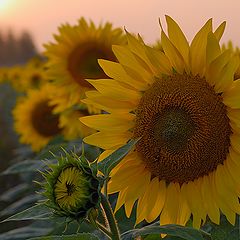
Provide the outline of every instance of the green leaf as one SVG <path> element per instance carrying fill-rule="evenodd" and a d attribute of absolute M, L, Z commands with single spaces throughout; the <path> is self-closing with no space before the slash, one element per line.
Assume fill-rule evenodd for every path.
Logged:
<path fill-rule="evenodd" d="M 44 161 L 40 160 L 27 160 L 20 162 L 10 166 L 10 167 L 1 173 L 0 175 L 4 175 L 20 173 L 33 172 L 37 171 L 46 167 L 46 163 Z M 53 163 L 57 161 L 53 159 L 52 159 L 51 161 L 52 161 Z"/>
<path fill-rule="evenodd" d="M 20 197 L 23 193 L 27 191 L 29 187 L 29 185 L 25 183 L 20 183 L 22 184 L 17 185 L 2 193 L 1 192 L 0 201 L 10 202 L 8 201 L 13 201 Z"/>
<path fill-rule="evenodd" d="M 131 139 L 127 144 L 121 147 L 115 151 L 106 158 L 100 162 L 98 164 L 98 169 L 106 176 L 108 176 L 112 169 L 128 154 L 139 140 L 140 139 Z"/>
<path fill-rule="evenodd" d="M 35 219 L 42 220 L 48 219 L 53 215 L 49 208 L 43 204 L 38 204 L 31 207 L 6 219 L 1 222 L 13 221 L 26 220 L 31 220 Z"/>
<path fill-rule="evenodd" d="M 31 206 L 36 202 L 42 198 L 43 197 L 39 194 L 30 194 L 26 196 L 11 204 L 5 208 L 0 212 L 0 216 L 8 216 L 16 213 L 17 212 L 21 211 L 27 207 Z"/>
<path fill-rule="evenodd" d="M 96 235 L 88 233 L 81 233 L 79 234 L 69 235 L 55 236 L 39 237 L 28 239 L 31 240 L 77 240 L 75 239 L 80 240 L 99 240 L 99 239 Z"/>
<path fill-rule="evenodd" d="M 31 237 L 35 237 L 44 235 L 49 234 L 52 230 L 52 228 L 40 228 L 28 226 L 29 227 L 24 227 L 15 229 L 4 233 L 0 234 L 0 239 L 3 240 L 17 240 L 21 239 L 21 240 L 25 239 L 29 239 Z"/>
<path fill-rule="evenodd" d="M 202 234 L 209 235 L 209 234 L 203 231 L 188 227 L 184 227 L 179 225 L 172 224 L 160 226 L 159 223 L 154 223 L 152 224 L 144 227 L 140 229 L 137 229 L 131 230 L 122 234 L 122 239 L 125 240 L 129 240 L 134 238 L 138 236 L 142 236 L 152 234 L 167 234 L 171 236 L 175 236 L 188 240 L 204 240 Z"/>

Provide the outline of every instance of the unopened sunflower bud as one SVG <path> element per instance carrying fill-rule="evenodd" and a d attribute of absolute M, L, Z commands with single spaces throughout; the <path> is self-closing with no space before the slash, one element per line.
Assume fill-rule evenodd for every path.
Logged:
<path fill-rule="evenodd" d="M 99 181 L 97 177 L 93 172 L 88 163 L 83 156 L 79 157 L 74 154 L 66 154 L 66 156 L 58 159 L 58 164 L 53 164 L 49 166 L 51 170 L 43 174 L 46 180 L 45 189 L 44 195 L 49 199 L 46 202 L 47 206 L 53 209 L 54 213 L 60 216 L 63 216 L 80 221 L 86 217 L 90 211 L 97 207 L 99 203 L 100 190 L 100 186 Z"/>

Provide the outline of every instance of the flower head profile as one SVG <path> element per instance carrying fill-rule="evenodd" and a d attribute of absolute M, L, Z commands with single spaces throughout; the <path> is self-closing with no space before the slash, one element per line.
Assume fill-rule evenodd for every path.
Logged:
<path fill-rule="evenodd" d="M 127 155 L 112 171 L 108 189 L 110 193 L 119 193 L 115 211 L 124 205 L 127 216 L 130 216 L 135 202 L 137 202 L 137 224 L 143 220 L 151 222 L 159 217 L 161 224 L 178 224 L 185 225 L 192 214 L 193 218 L 193 227 L 198 228 L 205 222 L 207 215 L 213 223 L 219 224 L 220 211 L 225 215 L 230 223 L 234 224 L 236 215 L 240 213 L 239 199 L 240 141 L 240 79 L 234 81 L 234 74 L 239 65 L 239 59 L 228 50 L 221 50 L 219 42 L 225 27 L 225 21 L 214 31 L 210 18 L 189 43 L 177 23 L 171 17 L 166 16 L 168 34 L 161 30 L 161 43 L 163 52 L 146 45 L 141 38 L 136 38 L 127 32 L 128 46 L 113 46 L 113 50 L 118 62 L 99 60 L 100 65 L 104 71 L 111 79 L 88 80 L 97 90 L 88 92 L 85 102 L 92 104 L 109 113 L 99 115 L 82 117 L 80 121 L 99 132 L 84 138 L 85 143 L 97 146 L 105 150 L 99 158 L 103 158 L 132 138 L 141 138 L 132 152 Z"/>
<path fill-rule="evenodd" d="M 73 153 L 69 154 L 67 152 L 65 156 L 58 158 L 58 164 L 53 164 L 49 165 L 51 170 L 43 174 L 46 180 L 46 182 L 44 186 L 45 190 L 44 194 L 47 198 L 46 204 L 53 210 L 56 215 L 68 217 L 72 219 L 80 220 L 86 217 L 89 211 L 94 208 L 99 204 L 100 189 L 100 185 L 98 180 L 95 174 L 91 169 L 85 158 L 83 162 L 83 156 L 79 157 Z"/>

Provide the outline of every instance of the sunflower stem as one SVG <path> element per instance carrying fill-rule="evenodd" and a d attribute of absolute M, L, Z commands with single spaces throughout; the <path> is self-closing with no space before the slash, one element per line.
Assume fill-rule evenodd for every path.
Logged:
<path fill-rule="evenodd" d="M 114 216 L 111 206 L 107 198 L 104 194 L 101 194 L 101 203 L 106 215 L 109 225 L 112 235 L 112 240 L 120 240 L 120 234 L 115 217 Z"/>
<path fill-rule="evenodd" d="M 96 224 L 100 231 L 101 231 L 106 235 L 107 235 L 109 239 L 112 239 L 112 233 L 110 232 L 109 231 L 106 227 L 101 224 L 97 222 L 96 223 Z"/>

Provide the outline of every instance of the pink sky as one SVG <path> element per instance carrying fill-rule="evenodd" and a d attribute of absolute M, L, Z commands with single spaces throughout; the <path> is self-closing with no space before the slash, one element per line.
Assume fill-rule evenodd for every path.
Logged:
<path fill-rule="evenodd" d="M 107 21 L 111 21 L 115 27 L 124 27 L 131 32 L 140 33 L 148 43 L 153 43 L 159 36 L 159 27 L 158 20 L 159 16 L 165 27 L 165 22 L 164 15 L 166 14 L 171 16 L 178 22 L 190 41 L 198 29 L 210 18 L 213 18 L 214 28 L 223 21 L 227 20 L 227 27 L 222 41 L 232 40 L 235 45 L 240 45 L 240 1 L 236 0 L 230 0 L 226 1 L 220 0 L 144 0 L 87 0 L 7 0 L 8 4 L 4 9 L 0 9 L 0 29 L 4 29 L 10 27 L 17 31 L 22 30 L 27 30 L 31 31 L 38 49 L 42 50 L 42 44 L 52 40 L 52 34 L 57 32 L 57 27 L 62 23 L 74 23 L 82 16 L 92 20 L 96 23 Z"/>

